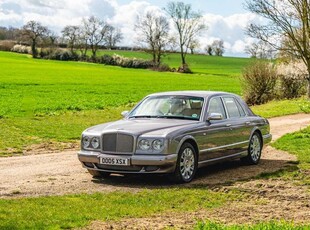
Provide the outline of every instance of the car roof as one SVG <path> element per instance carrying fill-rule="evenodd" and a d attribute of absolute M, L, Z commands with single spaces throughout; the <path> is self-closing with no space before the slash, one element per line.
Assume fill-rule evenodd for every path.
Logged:
<path fill-rule="evenodd" d="M 164 92 L 156 93 L 148 95 L 149 96 L 162 96 L 166 95 L 177 96 L 187 96 L 204 97 L 215 96 L 228 95 L 239 96 L 234 94 L 225 92 L 217 91 L 171 91 L 167 92 Z"/>

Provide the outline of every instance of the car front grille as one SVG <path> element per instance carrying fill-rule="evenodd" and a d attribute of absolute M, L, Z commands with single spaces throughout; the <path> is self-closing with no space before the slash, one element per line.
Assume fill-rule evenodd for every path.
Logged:
<path fill-rule="evenodd" d="M 132 135 L 123 134 L 119 133 L 110 133 L 108 134 L 104 134 L 103 137 L 103 150 L 104 152 L 115 153 L 133 153 L 134 139 Z"/>

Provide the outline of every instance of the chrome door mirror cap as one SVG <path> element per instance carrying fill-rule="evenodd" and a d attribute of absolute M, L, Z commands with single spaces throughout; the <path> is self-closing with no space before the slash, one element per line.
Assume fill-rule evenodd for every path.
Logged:
<path fill-rule="evenodd" d="M 121 114 L 124 118 L 128 115 L 129 111 L 125 111 L 121 112 Z"/>

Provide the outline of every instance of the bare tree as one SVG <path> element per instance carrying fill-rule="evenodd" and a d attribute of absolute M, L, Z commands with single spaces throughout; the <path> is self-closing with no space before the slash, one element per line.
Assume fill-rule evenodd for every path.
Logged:
<path fill-rule="evenodd" d="M 274 51 L 270 45 L 268 44 L 267 44 L 261 40 L 257 41 L 259 42 L 254 42 L 249 45 L 248 44 L 245 48 L 245 52 L 250 55 L 251 58 L 267 59 L 271 59 L 275 57 L 275 55 Z"/>
<path fill-rule="evenodd" d="M 106 35 L 104 37 L 104 42 L 106 46 L 110 49 L 111 49 L 116 46 L 117 43 L 122 41 L 123 37 L 123 35 L 120 30 L 112 26 L 108 25 L 107 28 Z"/>
<path fill-rule="evenodd" d="M 79 36 L 79 27 L 77 26 L 69 26 L 71 25 L 64 27 L 65 28 L 61 31 L 64 39 L 66 39 L 68 47 L 69 47 L 72 53 L 74 52 L 74 48 L 77 43 Z"/>
<path fill-rule="evenodd" d="M 293 55 L 296 55 L 301 58 L 304 63 L 307 67 L 308 75 L 306 78 L 308 82 L 308 97 L 310 100 L 310 22 L 310 4 L 308 0 L 247 0 L 246 5 L 248 10 L 265 18 L 268 23 L 259 25 L 257 24 L 252 24 L 248 27 L 247 32 L 250 36 L 257 38 L 269 44 L 277 50 L 284 51 Z M 284 46 L 281 45 L 280 41 L 286 40 L 287 44 Z"/>
<path fill-rule="evenodd" d="M 40 22 L 33 21 L 29 21 L 27 24 L 22 27 L 21 32 L 21 39 L 22 41 L 26 41 L 31 43 L 31 47 L 32 55 L 34 58 L 37 57 L 37 50 L 36 48 L 39 41 L 49 33 L 49 29 L 47 27 L 43 26 L 42 26 Z"/>
<path fill-rule="evenodd" d="M 199 48 L 200 46 L 200 44 L 198 40 L 196 39 L 195 39 L 190 42 L 192 43 L 190 43 L 188 48 L 190 49 L 191 54 L 194 54 L 195 50 Z"/>
<path fill-rule="evenodd" d="M 153 58 L 153 62 L 160 65 L 162 55 L 163 55 L 165 47 L 169 41 L 168 32 L 169 34 L 169 23 L 166 17 L 158 15 L 156 15 L 156 12 L 148 11 L 145 15 L 137 19 L 135 27 L 139 34 L 139 41 L 148 45 L 148 49 L 151 53 Z"/>
<path fill-rule="evenodd" d="M 224 50 L 225 52 L 224 45 L 224 41 L 222 40 L 217 40 L 213 41 L 213 42 L 211 46 L 213 51 L 216 56 L 223 56 Z"/>
<path fill-rule="evenodd" d="M 206 53 L 210 56 L 214 55 L 213 54 L 213 49 L 211 45 L 207 45 L 205 49 Z"/>
<path fill-rule="evenodd" d="M 76 42 L 76 45 L 79 50 L 81 54 L 81 56 L 85 58 L 87 56 L 87 52 L 89 47 L 88 40 L 88 35 L 87 35 L 84 27 L 83 26 L 79 26 L 77 35 L 78 34 Z"/>
<path fill-rule="evenodd" d="M 108 26 L 106 22 L 94 16 L 90 16 L 92 17 L 86 19 L 84 18 L 82 22 L 87 40 L 92 52 L 92 56 L 93 58 L 96 57 L 96 53 L 98 49 L 100 44 L 102 44 L 103 41 L 107 31 Z"/>
<path fill-rule="evenodd" d="M 178 34 L 178 40 L 180 52 L 181 56 L 182 66 L 186 65 L 186 57 L 189 47 L 193 40 L 198 36 L 200 32 L 207 28 L 206 27 L 202 19 L 202 15 L 198 12 L 193 11 L 190 4 L 186 4 L 182 2 L 169 2 L 165 9 L 166 13 L 170 16 L 177 30 Z"/>

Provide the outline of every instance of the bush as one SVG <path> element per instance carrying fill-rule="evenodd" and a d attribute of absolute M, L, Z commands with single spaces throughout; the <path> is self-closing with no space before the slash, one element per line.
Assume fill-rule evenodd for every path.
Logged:
<path fill-rule="evenodd" d="M 187 64 L 186 64 L 182 65 L 182 66 L 178 68 L 178 72 L 183 73 L 191 73 L 189 74 L 193 73 Z"/>
<path fill-rule="evenodd" d="M 261 61 L 256 61 L 249 66 L 244 69 L 241 79 L 241 83 L 243 94 L 245 100 L 248 104 L 253 105 L 258 104 L 256 105 L 262 104 L 274 99 L 275 95 L 275 88 L 277 80 L 277 74 L 276 70 L 272 64 L 267 62 Z"/>
<path fill-rule="evenodd" d="M 14 45 L 12 49 L 10 50 L 13 52 L 28 54 L 31 54 L 31 48 L 30 46 L 18 45 Z"/>
<path fill-rule="evenodd" d="M 281 97 L 282 98 L 290 99 L 297 98 L 303 95 L 306 91 L 306 82 L 304 78 L 301 78 L 297 76 L 279 76 L 280 80 L 280 90 L 279 94 Z"/>
<path fill-rule="evenodd" d="M 280 98 L 284 98 L 289 99 L 296 98 L 302 96 L 306 91 L 306 77 L 308 74 L 306 66 L 301 62 L 291 62 L 287 63 L 278 64 L 277 71 L 280 81 L 280 85 L 279 94 Z"/>
<path fill-rule="evenodd" d="M 7 40 L 3 40 L 5 41 L 0 41 L 0 50 L 3 51 L 11 51 L 15 44 L 15 42 L 13 41 Z"/>
<path fill-rule="evenodd" d="M 76 61 L 80 58 L 79 57 L 76 53 L 63 49 L 47 49 L 40 52 L 40 54 L 41 58 L 48 59 L 56 60 L 67 61 Z"/>
<path fill-rule="evenodd" d="M 105 54 L 100 58 L 98 62 L 103 64 L 110 65 L 114 65 L 126 68 L 131 68 L 148 69 L 150 68 L 151 70 L 155 66 L 153 62 L 151 61 L 141 59 L 131 58 L 124 57 L 119 55 L 115 54 L 112 56 Z"/>

